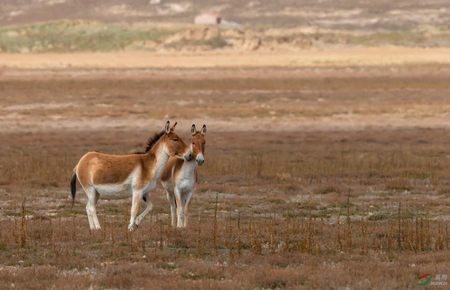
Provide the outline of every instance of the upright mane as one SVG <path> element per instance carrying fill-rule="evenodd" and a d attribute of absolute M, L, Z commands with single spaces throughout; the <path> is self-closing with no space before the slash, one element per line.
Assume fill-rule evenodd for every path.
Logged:
<path fill-rule="evenodd" d="M 163 130 L 158 133 L 156 133 L 152 136 L 148 138 L 147 143 L 145 147 L 145 151 L 143 152 L 139 152 L 135 154 L 143 154 L 149 152 L 152 148 L 165 133 L 165 131 Z"/>

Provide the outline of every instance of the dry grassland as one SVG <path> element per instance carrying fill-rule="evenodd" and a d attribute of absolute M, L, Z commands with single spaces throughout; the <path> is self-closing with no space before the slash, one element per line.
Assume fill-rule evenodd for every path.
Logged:
<path fill-rule="evenodd" d="M 12 54 L 2 53 L 0 59 L 0 68 L 41 69 L 67 68 L 102 69 L 129 68 L 197 68 L 276 67 L 284 68 L 309 67 L 321 67 L 374 66 L 440 64 L 450 64 L 450 48 L 422 48 L 387 46 L 385 47 L 352 47 L 317 49 L 312 49 L 289 52 L 235 52 L 231 51 L 221 52 L 172 53 L 132 52 L 88 53 L 40 53 Z"/>
<path fill-rule="evenodd" d="M 42 72 L 36 71 L 8 71 L 0 80 L 0 284 L 11 289 L 214 289 L 402 289 L 417 288 L 416 276 L 426 272 L 448 274 L 450 247 L 450 137 L 448 123 L 450 75 L 446 66 L 363 68 L 308 70 L 271 69 L 265 70 L 173 70 L 93 72 L 79 71 Z M 71 170 L 83 153 L 92 149 L 114 153 L 125 153 L 140 146 L 151 133 L 159 129 L 167 118 L 181 122 L 179 132 L 187 138 L 191 121 L 208 123 L 206 162 L 200 170 L 200 181 L 190 208 L 189 228 L 177 231 L 170 227 L 168 202 L 159 186 L 152 196 L 155 206 L 152 214 L 133 234 L 127 231 L 130 200 L 100 201 L 98 210 L 102 231 L 90 233 L 85 212 L 85 195 L 80 191 L 73 209 L 68 198 L 68 186 Z"/>

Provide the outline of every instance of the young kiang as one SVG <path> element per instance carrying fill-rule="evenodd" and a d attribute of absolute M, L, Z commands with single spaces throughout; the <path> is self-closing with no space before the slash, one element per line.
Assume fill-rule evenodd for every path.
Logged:
<path fill-rule="evenodd" d="M 88 198 L 86 208 L 90 229 L 100 229 L 100 225 L 96 213 L 96 205 L 99 198 L 115 198 L 132 197 L 131 215 L 128 229 L 131 231 L 136 228 L 148 212 L 152 210 L 152 205 L 150 201 L 149 194 L 155 187 L 163 172 L 170 158 L 190 161 L 192 157 L 191 147 L 183 142 L 183 140 L 174 132 L 177 122 L 171 128 L 168 120 L 164 130 L 149 139 L 145 152 L 138 154 L 116 155 L 94 152 L 88 152 L 80 159 L 74 170 L 71 181 L 71 187 L 72 203 L 74 202 L 76 191 L 76 184 L 77 178 Z M 145 209 L 138 217 L 139 205 L 142 199 L 145 204 Z"/>
<path fill-rule="evenodd" d="M 206 125 L 203 126 L 200 132 L 196 130 L 195 124 L 193 124 L 191 130 L 192 135 L 191 144 L 192 160 L 186 160 L 171 158 L 167 164 L 161 178 L 161 182 L 166 192 L 170 204 L 172 223 L 172 227 L 187 227 L 187 214 L 188 206 L 194 190 L 197 180 L 197 166 L 202 165 L 205 161 L 204 153 L 205 147 L 205 143 Z"/>

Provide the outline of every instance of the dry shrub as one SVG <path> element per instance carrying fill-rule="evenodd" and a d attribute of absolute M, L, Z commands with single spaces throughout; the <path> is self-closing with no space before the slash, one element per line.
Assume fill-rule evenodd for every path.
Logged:
<path fill-rule="evenodd" d="M 138 272 L 135 270 L 141 270 L 133 265 L 132 266 L 128 265 L 119 265 L 121 266 L 107 267 L 105 273 L 105 274 L 101 276 L 100 280 L 98 282 L 101 287 L 117 289 L 129 289 L 133 287 L 133 282 L 135 278 L 142 274 L 142 270 Z"/>
<path fill-rule="evenodd" d="M 255 266 L 239 275 L 239 279 L 243 281 L 247 281 L 249 287 L 253 288 L 270 289 L 279 289 L 290 288 L 292 289 L 301 287 L 302 282 L 305 280 L 301 270 L 301 268 L 285 268 L 281 269 L 268 266 L 265 267 Z"/>
<path fill-rule="evenodd" d="M 48 266 L 35 266 L 31 267 L 18 268 L 12 267 L 5 269 L 0 270 L 0 280 L 2 285 L 7 288 L 26 289 L 42 289 L 48 287 L 48 282 L 56 280 L 57 278 L 58 269 L 56 267 Z"/>
<path fill-rule="evenodd" d="M 145 140 L 149 132 L 137 129 L 126 131 L 117 130 L 77 132 L 2 133 L 0 145 L 0 203 L 2 208 L 0 220 L 0 286 L 13 284 L 20 289 L 54 288 L 59 289 L 87 288 L 114 289 L 216 289 L 299 288 L 312 289 L 348 287 L 358 289 L 407 289 L 415 286 L 415 275 L 424 271 L 446 271 L 449 267 L 450 235 L 448 227 L 446 201 L 450 184 L 449 134 L 447 130 L 433 129 L 302 132 L 209 132 L 205 166 L 199 170 L 200 182 L 192 202 L 188 229 L 179 230 L 170 228 L 167 203 L 161 190 L 157 189 L 152 197 L 155 201 L 155 210 L 134 233 L 130 234 L 126 227 L 129 216 L 129 200 L 108 203 L 100 200 L 98 209 L 103 231 L 89 232 L 84 205 L 84 195 L 79 192 L 75 206 L 72 210 L 67 199 L 69 178 L 73 167 L 84 152 L 94 149 L 114 153 L 124 153 Z M 124 101 L 131 102 L 126 96 L 141 93 L 149 84 L 127 80 L 118 82 L 119 89 L 109 81 L 92 81 L 93 90 L 105 103 L 113 102 L 112 115 L 123 114 Z M 201 86 L 211 91 L 223 85 L 217 96 L 234 84 L 234 80 L 220 81 L 181 82 L 180 86 L 194 94 Z M 50 81 L 39 84 L 38 97 L 65 95 Z M 336 108 L 317 108 L 316 94 L 308 102 L 315 103 L 295 114 L 332 114 Z M 280 83 L 258 81 L 253 79 L 239 83 L 246 89 L 262 86 L 271 90 L 279 89 Z M 17 93 L 18 88 L 27 90 L 31 83 L 18 81 L 2 83 L 4 90 L 16 91 L 15 97 L 35 94 Z M 64 90 L 88 95 L 93 93 L 84 88 L 85 83 L 58 82 Z M 218 108 L 223 105 L 215 95 L 206 104 L 221 114 L 235 113 L 237 105 L 230 102 L 232 110 Z M 74 118 L 81 116 L 93 117 L 106 112 L 92 110 L 92 104 L 79 111 L 67 112 Z M 149 81 L 157 90 L 172 89 L 171 82 Z M 197 108 L 183 106 L 182 116 L 194 117 Z M 355 84 L 364 90 L 373 83 L 364 80 Z M 238 112 L 244 116 L 255 113 L 251 109 Z M 283 85 L 299 88 L 297 82 L 290 81 Z M 161 117 L 166 113 L 162 109 L 154 114 Z M 375 110 L 389 110 L 391 106 L 386 105 Z M 24 195 L 29 198 L 21 209 Z M 315 86 L 322 86 L 321 80 L 315 80 Z M 434 142 L 418 142 L 420 138 Z M 338 98 L 329 101 L 340 104 Z"/>
<path fill-rule="evenodd" d="M 205 263 L 205 261 L 201 261 L 191 260 L 192 261 L 187 261 L 182 264 L 180 268 L 181 268 L 180 274 L 184 279 L 189 280 L 224 280 L 226 277 L 225 273 L 225 269 L 223 266 L 212 263 Z"/>

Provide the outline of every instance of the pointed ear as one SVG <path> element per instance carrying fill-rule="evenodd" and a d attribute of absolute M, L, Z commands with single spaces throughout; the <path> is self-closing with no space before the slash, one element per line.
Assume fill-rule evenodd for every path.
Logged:
<path fill-rule="evenodd" d="M 201 134 L 204 134 L 202 135 L 206 134 L 207 129 L 205 123 L 202 127 L 201 132 Z"/>
<path fill-rule="evenodd" d="M 196 132 L 196 128 L 195 124 L 192 124 L 191 128 L 191 132 L 193 136 Z"/>
<path fill-rule="evenodd" d="M 170 121 L 167 121 L 165 127 L 165 133 L 168 134 L 170 133 Z"/>
<path fill-rule="evenodd" d="M 170 128 L 170 131 L 174 131 L 177 124 L 177 122 L 173 123 L 175 124 Z"/>

